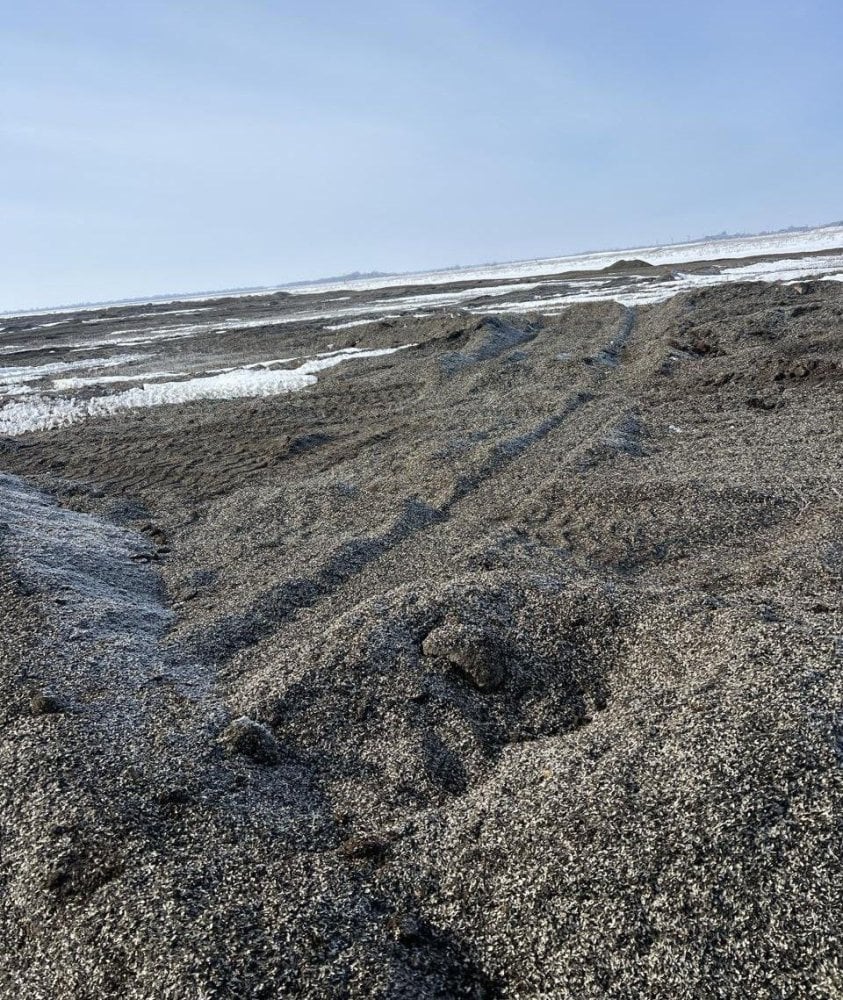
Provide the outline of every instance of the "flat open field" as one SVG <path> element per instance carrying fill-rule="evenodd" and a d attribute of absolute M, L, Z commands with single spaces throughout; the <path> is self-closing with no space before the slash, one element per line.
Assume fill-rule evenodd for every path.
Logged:
<path fill-rule="evenodd" d="M 0 318 L 0 996 L 35 998 L 657 998 L 839 998 L 843 995 L 840 906 L 843 764 L 843 253 L 833 234 L 792 246 L 756 244 L 671 254 L 608 255 L 437 275 Z"/>

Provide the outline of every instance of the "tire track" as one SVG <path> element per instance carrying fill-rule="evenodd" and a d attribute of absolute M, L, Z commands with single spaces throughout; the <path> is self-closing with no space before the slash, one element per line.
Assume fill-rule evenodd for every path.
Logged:
<path fill-rule="evenodd" d="M 636 316 L 634 308 L 626 308 L 619 330 L 599 352 L 590 379 L 591 389 L 580 390 L 569 396 L 554 413 L 529 430 L 497 445 L 488 459 L 474 472 L 458 479 L 449 497 L 438 508 L 413 499 L 407 499 L 396 521 L 381 535 L 351 540 L 340 547 L 315 575 L 286 581 L 266 591 L 247 610 L 222 617 L 209 628 L 194 631 L 179 641 L 173 656 L 187 655 L 218 666 L 270 637 L 277 628 L 303 610 L 330 596 L 374 562 L 402 543 L 449 519 L 459 505 L 515 461 L 561 426 L 575 413 L 596 398 L 593 391 L 619 363 L 622 353 L 635 329 Z"/>

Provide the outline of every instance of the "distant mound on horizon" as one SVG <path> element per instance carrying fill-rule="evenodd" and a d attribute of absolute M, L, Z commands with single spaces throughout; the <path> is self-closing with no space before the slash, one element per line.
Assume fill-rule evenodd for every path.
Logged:
<path fill-rule="evenodd" d="M 371 271 L 367 272 L 355 271 L 339 275 L 329 276 L 318 278 L 288 283 L 283 287 L 291 287 L 329 284 L 361 280 L 376 279 L 390 277 L 394 277 L 394 272 Z"/>
<path fill-rule="evenodd" d="M 601 269 L 605 273 L 614 273 L 636 271 L 648 271 L 655 270 L 656 266 L 648 262 L 641 259 L 621 259 Z"/>

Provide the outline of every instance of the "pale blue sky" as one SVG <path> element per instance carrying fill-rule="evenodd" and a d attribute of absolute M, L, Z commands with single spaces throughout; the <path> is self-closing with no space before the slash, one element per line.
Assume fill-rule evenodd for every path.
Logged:
<path fill-rule="evenodd" d="M 650 0 L 475 2 L 272 2 L 268 0 L 0 2 L 0 309 L 280 282 L 356 270 L 407 270 L 673 240 L 723 230 L 748 231 L 843 218 L 843 4 L 838 0 Z"/>

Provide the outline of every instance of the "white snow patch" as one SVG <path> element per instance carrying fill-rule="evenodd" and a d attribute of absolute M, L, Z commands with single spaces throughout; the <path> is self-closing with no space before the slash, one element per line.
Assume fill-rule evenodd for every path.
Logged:
<path fill-rule="evenodd" d="M 26 328 L 23 332 L 27 333 L 36 330 L 46 329 L 65 324 L 67 322 L 66 318 L 61 320 L 54 321 L 33 326 Z"/>
<path fill-rule="evenodd" d="M 121 317 L 101 317 L 93 319 L 81 320 L 80 322 L 85 325 L 91 325 L 107 323 L 111 322 L 116 323 L 127 320 L 134 320 L 148 317 L 155 318 L 168 315 L 182 315 L 193 314 L 204 311 L 208 311 L 217 308 L 214 306 L 201 306 L 187 309 L 163 310 L 150 312 L 134 313 Z"/>
<path fill-rule="evenodd" d="M 396 316 L 384 316 L 378 317 L 360 319 L 338 324 L 324 326 L 323 329 L 333 331 L 351 328 L 359 326 L 368 325 L 380 321 L 380 319 L 395 318 L 399 318 Z"/>
<path fill-rule="evenodd" d="M 54 389 L 64 391 L 84 388 L 89 386 L 158 380 L 166 378 L 178 378 L 180 373 L 164 371 L 160 372 L 154 372 L 118 375 L 107 375 L 87 377 L 74 377 L 54 379 L 52 383 Z"/>
<path fill-rule="evenodd" d="M 123 410 L 210 399 L 221 400 L 271 396 L 307 387 L 316 383 L 315 373 L 348 360 L 389 355 L 413 345 L 403 347 L 365 350 L 352 348 L 313 358 L 294 369 L 241 368 L 228 372 L 185 380 L 131 388 L 117 393 L 84 400 L 40 396 L 25 401 L 11 402 L 0 408 L 0 435 L 14 436 L 37 430 L 45 430 L 69 425 L 88 418 L 110 415 Z"/>
<path fill-rule="evenodd" d="M 202 326 L 192 326 L 153 330 L 141 336 L 126 337 L 125 335 L 140 332 L 136 330 L 122 331 L 115 336 L 75 342 L 59 345 L 63 350 L 76 351 L 85 351 L 93 349 L 115 347 L 136 347 L 160 341 L 177 340 L 192 336 L 195 332 L 202 332 L 209 328 Z M 8 355 L 24 353 L 54 353 L 57 349 L 55 342 L 48 342 L 39 345 L 11 346 L 0 348 L 0 355 Z"/>
<path fill-rule="evenodd" d="M 70 350 L 77 351 L 88 350 L 93 348 L 119 346 L 117 347 L 139 346 L 158 341 L 177 340 L 193 336 L 196 332 L 203 332 L 212 328 L 202 325 L 192 325 L 188 326 L 175 326 L 171 328 L 155 329 L 146 331 L 142 328 L 138 328 L 117 332 L 117 339 L 113 337 L 71 343 L 66 347 Z M 127 337 L 128 334 L 138 334 L 138 336 Z"/>
<path fill-rule="evenodd" d="M 122 355 L 109 358 L 97 358 L 68 362 L 56 362 L 49 364 L 34 366 L 16 366 L 0 368 L 0 393 L 8 392 L 10 387 L 47 378 L 68 371 L 115 367 L 144 359 L 145 355 Z"/>

